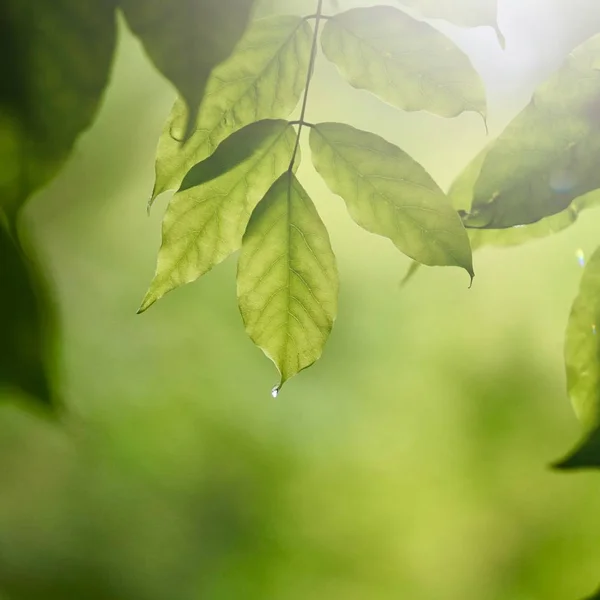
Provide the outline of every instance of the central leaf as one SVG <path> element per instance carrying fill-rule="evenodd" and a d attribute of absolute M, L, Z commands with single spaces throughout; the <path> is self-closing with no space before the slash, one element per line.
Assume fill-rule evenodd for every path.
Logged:
<path fill-rule="evenodd" d="M 294 16 L 276 16 L 257 20 L 251 25 L 230 58 L 215 69 L 207 85 L 206 92 L 191 138 L 183 145 L 187 119 L 186 105 L 181 99 L 176 102 L 159 141 L 156 163 L 156 180 L 152 197 L 154 198 L 164 191 L 178 187 L 187 171 L 195 164 L 208 157 L 227 136 L 248 124 L 261 119 L 287 117 L 297 104 L 305 85 L 309 63 L 312 28 L 306 21 Z"/>
<path fill-rule="evenodd" d="M 467 56 L 449 39 L 431 25 L 417 20 L 394 7 L 378 6 L 369 8 L 358 8 L 341 13 L 328 20 L 323 30 L 322 45 L 326 57 L 336 65 L 344 77 L 356 88 L 368 90 L 392 105 L 407 111 L 427 111 L 443 117 L 454 117 L 465 111 L 473 111 L 484 115 L 486 108 L 485 92 L 482 82 Z"/>
<path fill-rule="evenodd" d="M 457 213 L 452 207 L 447 197 L 422 166 L 399 148 L 376 135 L 340 123 L 321 123 L 311 130 L 310 141 L 314 165 L 332 191 L 343 198 L 353 219 L 367 231 L 387 237 L 406 255 L 425 265 L 452 265 L 462 267 L 473 277 L 472 255 L 467 234 Z"/>
<path fill-rule="evenodd" d="M 237 282 L 239 307 L 248 333 L 253 341 L 273 360 L 279 370 L 281 377 L 274 396 L 285 381 L 312 364 L 319 358 L 333 325 L 337 310 L 338 282 L 337 267 L 327 231 L 309 197 L 293 173 L 288 171 L 277 180 L 255 210 L 245 233 L 239 261 Z"/>
<path fill-rule="evenodd" d="M 170 290 L 195 280 L 239 248 L 246 224 L 255 206 L 274 182 L 289 167 L 296 138 L 295 130 L 285 120 L 264 120 L 249 125 L 227 138 L 211 157 L 193 167 L 185 178 L 179 191 L 172 197 L 163 220 L 162 244 L 159 253 L 156 274 L 139 310 L 143 311 Z"/>

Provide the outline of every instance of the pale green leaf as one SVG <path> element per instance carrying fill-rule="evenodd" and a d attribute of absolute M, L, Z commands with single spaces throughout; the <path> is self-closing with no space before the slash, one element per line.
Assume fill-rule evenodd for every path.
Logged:
<path fill-rule="evenodd" d="M 253 209 L 274 182 L 289 166 L 296 137 L 295 129 L 284 120 L 264 120 L 249 125 L 227 138 L 210 157 L 194 166 L 186 176 L 178 192 L 172 197 L 163 220 L 162 243 L 158 257 L 156 273 L 140 309 L 145 310 L 168 291 L 195 280 L 238 249 L 247 223 Z"/>
<path fill-rule="evenodd" d="M 148 55 L 160 72 L 174 84 L 190 110 L 190 117 L 186 133 L 190 133 L 211 71 L 229 56 L 246 28 L 253 8 L 254 0 L 147 0 L 118 0 L 131 29 L 141 40 Z"/>
<path fill-rule="evenodd" d="M 600 120 L 597 115 L 600 104 L 600 73 L 593 64 L 600 56 L 600 36 L 596 36 L 577 49 L 569 56 L 561 69 L 537 90 L 530 104 L 512 121 L 501 135 L 487 148 L 480 174 L 475 183 L 471 213 L 466 222 L 468 227 L 497 229 L 533 223 L 566 210 L 576 198 L 600 187 L 600 171 L 597 164 L 600 153 Z"/>
<path fill-rule="evenodd" d="M 498 0 L 445 0 L 398 0 L 402 5 L 418 10 L 423 17 L 435 19 L 442 19 L 459 26 L 464 27 L 490 26 L 494 28 L 501 44 L 504 48 L 504 38 L 498 27 L 497 21 L 498 5 Z"/>
<path fill-rule="evenodd" d="M 310 24 L 298 17 L 288 16 L 276 16 L 257 20 L 253 22 L 230 58 L 216 68 L 208 82 L 205 96 L 191 138 L 182 145 L 187 119 L 187 111 L 182 100 L 176 102 L 159 141 L 156 163 L 156 179 L 152 198 L 169 189 L 177 188 L 188 170 L 195 164 L 208 157 L 227 136 L 254 121 L 270 118 L 284 118 L 295 108 L 302 93 L 306 80 L 309 60 L 312 31 Z"/>
<path fill-rule="evenodd" d="M 249 336 L 277 366 L 281 376 L 279 384 L 274 390 L 275 395 L 284 382 L 313 363 L 320 357 L 335 320 L 339 285 L 336 263 L 327 231 L 313 203 L 293 173 L 287 171 L 276 181 L 253 213 L 244 236 L 238 267 L 237 283 L 239 307 Z"/>
<path fill-rule="evenodd" d="M 486 108 L 485 92 L 482 82 L 467 56 L 449 39 L 431 25 L 417 20 L 397 9 L 385 5 L 367 8 L 359 8 L 338 14 L 326 21 L 321 40 L 325 56 L 336 65 L 352 86 L 370 91 L 392 105 L 407 111 L 427 111 L 443 117 L 454 117 L 465 111 L 473 111 L 484 115 Z"/>
<path fill-rule="evenodd" d="M 5 0 L 2 10 L 3 27 L 9 28 L 20 53 L 18 57 L 4 56 L 2 62 L 15 63 L 20 70 L 18 81 L 4 81 L 3 85 L 11 91 L 0 94 L 0 206 L 12 220 L 20 207 L 31 194 L 49 181 L 64 164 L 80 134 L 90 126 L 96 113 L 108 78 L 115 45 L 116 30 L 114 5 L 111 1 L 82 0 Z"/>
<path fill-rule="evenodd" d="M 387 237 L 406 255 L 425 265 L 453 265 L 463 267 L 473 276 L 472 257 L 467 234 L 456 211 L 452 207 L 447 197 L 420 164 L 399 148 L 376 135 L 340 123 L 322 123 L 311 129 L 310 142 L 314 165 L 331 190 L 343 198 L 353 219 L 367 231 Z"/>
<path fill-rule="evenodd" d="M 581 211 L 598 206 L 600 202 L 600 191 L 594 191 L 577 198 L 564 210 L 558 213 L 531 224 L 499 229 L 476 229 L 469 228 L 469 215 L 465 214 L 465 219 L 472 249 L 488 246 L 506 247 L 519 245 L 560 232 L 576 222 Z M 449 195 L 454 207 L 461 213 L 468 213 L 471 209 L 475 184 L 479 176 L 487 152 L 484 148 L 456 179 L 450 188 Z"/>

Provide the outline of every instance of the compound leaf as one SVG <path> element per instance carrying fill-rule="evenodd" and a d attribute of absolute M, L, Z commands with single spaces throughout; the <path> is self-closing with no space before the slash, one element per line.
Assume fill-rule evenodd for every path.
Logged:
<path fill-rule="evenodd" d="M 600 36 L 595 36 L 572 53 L 559 71 L 537 90 L 531 102 L 487 149 L 474 187 L 471 213 L 464 223 L 470 228 L 496 229 L 530 224 L 568 209 L 574 200 L 593 190 L 600 188 L 600 171 L 597 167 L 597 157 L 600 152 L 600 120 L 597 115 L 600 104 L 600 72 L 597 68 L 597 62 L 600 58 Z"/>
<path fill-rule="evenodd" d="M 367 8 L 357 8 L 336 15 L 327 21 L 321 37 L 322 46 L 325 56 L 334 63 L 352 86 L 370 91 L 392 105 L 407 111 L 427 111 L 443 117 L 454 117 L 465 111 L 474 111 L 483 115 L 486 109 L 485 91 L 482 82 L 467 56 L 449 39 L 431 25 L 417 20 L 397 9 L 385 5 Z"/>
<path fill-rule="evenodd" d="M 338 276 L 335 258 L 325 226 L 321 220 L 313 203 L 293 173 L 288 171 L 278 179 L 255 209 L 243 238 L 243 244 L 238 266 L 237 285 L 239 306 L 248 335 L 276 365 L 280 373 L 280 382 L 274 390 L 275 396 L 285 381 L 312 364 L 320 357 L 333 325 L 337 310 Z"/>
<path fill-rule="evenodd" d="M 156 273 L 139 311 L 143 311 L 170 290 L 195 280 L 239 248 L 244 230 L 253 209 L 274 182 L 289 166 L 296 137 L 294 128 L 282 120 L 264 120 L 249 125 L 227 138 L 210 157 L 194 166 L 186 176 L 178 192 L 172 197 L 163 220 L 162 243 L 158 257 Z"/>
<path fill-rule="evenodd" d="M 314 165 L 331 190 L 343 198 L 353 219 L 367 231 L 387 237 L 406 255 L 424 265 L 454 265 L 464 268 L 473 277 L 472 257 L 468 237 L 459 217 L 446 196 L 421 165 L 399 148 L 376 135 L 340 123 L 322 123 L 311 129 L 310 143 Z"/>
<path fill-rule="evenodd" d="M 492 26 L 497 34 L 500 43 L 504 48 L 504 38 L 498 27 L 497 21 L 498 5 L 497 0 L 454 0 L 450 2 L 446 0 L 398 0 L 402 5 L 418 10 L 425 18 L 442 19 L 462 27 Z"/>
<path fill-rule="evenodd" d="M 49 317 L 52 308 L 45 293 L 45 286 L 35 264 L 27 259 L 20 245 L 4 225 L 0 223 L 0 277 L 2 288 L 0 296 L 0 329 L 2 333 L 2 343 L 0 347 L 0 390 L 17 390 L 48 406 L 54 402 L 47 373 L 48 347 L 51 325 Z"/>
<path fill-rule="evenodd" d="M 2 9 L 3 27 L 10 29 L 20 52 L 19 57 L 7 56 L 3 59 L 16 66 L 9 73 L 18 67 L 22 71 L 12 92 L 1 94 L 0 113 L 0 206 L 10 220 L 29 196 L 53 177 L 68 157 L 79 135 L 91 125 L 107 82 L 115 44 L 116 33 L 114 4 L 110 1 L 100 2 L 96 0 L 7 0 Z M 4 81 L 2 87 L 13 88 L 13 81 Z"/>
<path fill-rule="evenodd" d="M 141 40 L 148 55 L 156 67 L 177 89 L 189 108 L 190 119 L 185 134 L 190 133 L 212 69 L 228 57 L 247 26 L 255 0 L 151 0 L 119 0 L 130 28 Z"/>
<path fill-rule="evenodd" d="M 183 145 L 188 112 L 183 100 L 177 100 L 160 138 L 156 162 L 156 179 L 152 198 L 169 189 L 177 188 L 188 170 L 195 164 L 208 157 L 222 140 L 232 133 L 252 122 L 263 119 L 287 117 L 297 104 L 305 85 L 310 54 L 312 28 L 304 19 L 291 16 L 275 16 L 257 20 L 251 24 L 230 58 L 217 67 L 209 79 L 203 101 L 190 139 Z"/>

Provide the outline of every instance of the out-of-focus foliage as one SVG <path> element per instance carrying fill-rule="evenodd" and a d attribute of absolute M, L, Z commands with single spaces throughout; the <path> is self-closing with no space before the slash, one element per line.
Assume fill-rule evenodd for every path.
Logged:
<path fill-rule="evenodd" d="M 327 21 L 321 38 L 324 55 L 337 66 L 342 74 L 354 88 L 368 90 L 393 105 L 407 111 L 428 111 L 443 117 L 454 117 L 465 111 L 474 111 L 484 115 L 486 110 L 485 92 L 481 81 L 467 56 L 448 38 L 429 24 L 418 21 L 394 7 L 380 6 L 352 10 L 340 13 Z"/>

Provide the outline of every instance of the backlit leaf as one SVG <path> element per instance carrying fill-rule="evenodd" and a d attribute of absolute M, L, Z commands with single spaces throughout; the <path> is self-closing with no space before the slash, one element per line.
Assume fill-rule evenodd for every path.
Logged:
<path fill-rule="evenodd" d="M 49 316 L 51 307 L 45 293 L 44 283 L 34 264 L 26 258 L 19 244 L 2 224 L 0 224 L 0 285 L 2 291 L 0 295 L 0 330 L 2 334 L 2 343 L 0 347 L 0 390 L 14 390 L 26 393 L 30 397 L 45 404 L 51 404 L 53 400 L 47 373 L 47 362 L 49 355 L 48 343 L 51 327 Z"/>
<path fill-rule="evenodd" d="M 311 129 L 310 142 L 314 165 L 331 190 L 343 198 L 353 219 L 367 231 L 387 237 L 406 255 L 425 265 L 453 265 L 462 267 L 473 275 L 471 250 L 466 232 L 457 213 L 452 207 L 447 197 L 420 164 L 399 148 L 376 135 L 340 123 L 322 123 Z"/>
<path fill-rule="evenodd" d="M 321 38 L 324 55 L 336 65 L 352 86 L 370 91 L 392 105 L 407 111 L 427 111 L 443 117 L 454 117 L 465 111 L 474 111 L 483 115 L 486 109 L 485 91 L 482 82 L 467 56 L 449 39 L 429 24 L 416 20 L 400 10 L 385 5 L 367 8 L 359 8 L 338 14 L 326 21 Z"/>
<path fill-rule="evenodd" d="M 576 198 L 600 187 L 600 170 L 597 166 L 597 158 L 600 154 L 600 71 L 593 65 L 600 57 L 600 36 L 596 36 L 574 51 L 559 71 L 537 90 L 531 102 L 487 149 L 480 174 L 475 183 L 471 214 L 466 221 L 467 226 L 474 228 L 503 228 L 533 223 L 566 210 Z"/>
<path fill-rule="evenodd" d="M 494 28 L 503 47 L 504 39 L 497 25 L 498 0 L 454 0 L 450 2 L 446 0 L 397 0 L 405 6 L 417 9 L 425 18 L 442 19 L 462 27 L 490 26 Z"/>
<path fill-rule="evenodd" d="M 254 208 L 273 183 L 289 166 L 296 137 L 294 128 L 282 120 L 263 120 L 245 127 L 226 139 L 209 158 L 194 166 L 186 176 L 178 192 L 172 198 L 163 219 L 162 244 L 159 252 L 156 273 L 140 309 L 145 310 L 168 291 L 195 280 L 238 249 L 248 220 Z"/>
<path fill-rule="evenodd" d="M 121 6 L 131 30 L 140 38 L 148 55 L 160 72 L 173 83 L 189 108 L 190 116 L 187 133 L 190 133 L 212 69 L 228 57 L 246 29 L 255 0 L 119 0 Z"/>
<path fill-rule="evenodd" d="M 180 100 L 176 102 L 159 141 L 156 163 L 156 180 L 152 198 L 164 191 L 178 187 L 187 171 L 195 164 L 208 157 L 227 136 L 248 124 L 261 119 L 286 117 L 296 106 L 303 90 L 306 80 L 310 51 L 312 28 L 305 20 L 291 16 L 276 16 L 257 20 L 253 22 L 230 58 L 216 68 L 208 82 L 204 99 L 191 138 L 184 144 L 180 143 L 184 136 L 187 119 L 187 111 L 184 102 Z"/>
<path fill-rule="evenodd" d="M 312 364 L 319 358 L 333 325 L 337 310 L 338 284 L 337 267 L 327 231 L 311 200 L 293 173 L 287 171 L 276 181 L 253 213 L 244 236 L 239 262 L 237 281 L 239 307 L 249 336 L 277 366 L 281 376 L 275 394 L 285 381 Z"/>
<path fill-rule="evenodd" d="M 53 177 L 68 157 L 79 135 L 90 126 L 95 115 L 108 77 L 115 44 L 115 10 L 112 1 L 99 2 L 95 0 L 4 0 L 1 17 L 9 22 L 2 25 L 10 29 L 21 53 L 19 57 L 7 56 L 2 58 L 22 70 L 11 94 L 2 93 L 0 107 L 0 205 L 11 220 L 19 208 L 30 195 Z M 4 84 L 11 90 L 13 82 L 6 80 Z M 15 105 L 18 97 L 25 103 L 20 106 Z"/>

